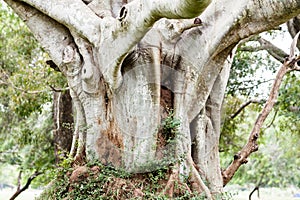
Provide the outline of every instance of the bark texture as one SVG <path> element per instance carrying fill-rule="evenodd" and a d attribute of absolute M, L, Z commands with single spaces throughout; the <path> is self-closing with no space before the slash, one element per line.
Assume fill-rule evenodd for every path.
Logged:
<path fill-rule="evenodd" d="M 132 172 L 143 172 L 155 169 L 172 161 L 183 158 L 173 177 L 178 173 L 187 175 L 191 172 L 191 177 L 199 191 L 205 191 L 208 198 L 222 191 L 223 183 L 219 161 L 218 145 L 220 134 L 220 119 L 222 102 L 235 47 L 242 39 L 280 25 L 300 13 L 300 0 L 273 1 L 269 0 L 242 0 L 238 1 L 224 0 L 178 0 L 174 1 L 164 0 L 135 0 L 127 2 L 119 0 L 95 0 L 91 1 L 71 0 L 62 1 L 24 0 L 19 1 L 5 0 L 26 23 L 57 65 L 67 78 L 75 108 L 76 122 L 71 152 L 79 162 L 86 155 L 88 159 L 97 159 L 105 164 L 117 167 L 123 167 Z M 164 135 L 163 127 L 170 111 L 174 120 L 180 120 L 180 127 L 173 125 L 176 135 Z M 165 138 L 174 138 L 175 144 L 166 142 Z"/>

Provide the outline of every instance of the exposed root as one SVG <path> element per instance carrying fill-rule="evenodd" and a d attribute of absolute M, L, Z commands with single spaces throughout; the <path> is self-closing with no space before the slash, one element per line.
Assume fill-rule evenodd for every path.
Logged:
<path fill-rule="evenodd" d="M 81 166 L 85 164 L 86 163 L 86 159 L 85 148 L 82 148 L 80 152 L 78 150 L 74 158 L 73 164 L 71 165 L 76 166 Z"/>
<path fill-rule="evenodd" d="M 200 176 L 198 171 L 195 167 L 195 165 L 193 161 L 191 156 L 189 154 L 187 157 L 187 162 L 189 166 L 191 169 L 191 177 L 190 179 L 192 183 L 192 187 L 197 191 L 200 193 L 203 191 L 205 192 L 207 199 L 211 200 L 213 199 L 209 189 L 208 188 L 204 183 Z"/>
<path fill-rule="evenodd" d="M 179 164 L 176 164 L 172 169 L 167 183 L 166 186 L 163 191 L 163 194 L 171 198 L 175 195 L 173 194 L 179 194 L 183 192 L 185 193 L 187 192 L 190 194 L 192 194 L 192 192 L 190 188 L 186 183 L 182 183 L 179 178 Z"/>
<path fill-rule="evenodd" d="M 198 171 L 190 155 L 187 158 L 187 163 L 191 170 L 191 174 L 190 179 L 191 187 L 193 191 L 197 191 L 200 195 L 200 193 L 205 192 L 207 199 L 212 200 L 213 198 L 208 187 L 205 185 L 201 177 L 200 176 Z M 179 164 L 176 164 L 172 169 L 167 183 L 165 188 L 163 192 L 163 194 L 168 196 L 168 197 L 172 198 L 176 192 L 175 185 L 181 186 L 181 188 L 190 193 L 192 193 L 192 192 L 190 188 L 186 183 L 182 183 L 179 178 Z"/>

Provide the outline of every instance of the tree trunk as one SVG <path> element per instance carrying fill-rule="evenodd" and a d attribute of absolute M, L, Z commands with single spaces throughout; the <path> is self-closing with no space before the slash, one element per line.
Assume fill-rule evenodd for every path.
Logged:
<path fill-rule="evenodd" d="M 174 174 L 179 173 L 189 175 L 198 191 L 205 191 L 208 198 L 213 194 L 222 192 L 223 182 L 220 166 L 218 148 L 220 133 L 220 119 L 222 103 L 230 69 L 230 63 L 234 54 L 234 48 L 239 41 L 250 36 L 272 28 L 299 14 L 300 10 L 300 1 L 290 0 L 281 1 L 259 0 L 243 0 L 239 1 L 219 0 L 212 1 L 180 0 L 173 1 L 161 0 L 146 1 L 136 0 L 126 3 L 116 0 L 95 0 L 91 1 L 69 0 L 64 1 L 52 0 L 25 0 L 19 1 L 5 0 L 27 24 L 68 80 L 76 118 L 71 154 L 75 154 L 75 160 L 80 164 L 86 156 L 88 160 L 99 160 L 104 164 L 123 168 L 131 172 L 145 172 L 182 160 Z M 175 124 L 178 119 L 181 125 Z M 172 123 L 167 123 L 170 118 Z"/>

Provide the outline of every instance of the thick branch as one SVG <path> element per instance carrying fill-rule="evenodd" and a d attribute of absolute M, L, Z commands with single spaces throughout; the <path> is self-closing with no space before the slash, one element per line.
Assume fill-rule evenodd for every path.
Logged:
<path fill-rule="evenodd" d="M 232 2 L 231 9 L 229 13 L 232 15 L 225 14 L 220 17 L 224 24 L 215 31 L 226 32 L 228 33 L 222 34 L 223 37 L 218 46 L 218 50 L 215 52 L 216 54 L 226 48 L 231 44 L 239 41 L 252 35 L 255 35 L 264 31 L 272 29 L 287 21 L 293 17 L 297 16 L 300 12 L 300 1 L 298 0 L 273 1 L 269 0 L 254 0 L 250 1 L 246 0 L 244 0 L 237 2 Z M 230 5 L 231 2 L 227 1 L 222 1 L 222 4 L 226 4 Z M 228 15 L 228 19 L 225 19 L 225 15 Z M 214 1 L 210 4 L 213 5 Z M 231 28 L 226 28 L 229 26 Z"/>
<path fill-rule="evenodd" d="M 153 24 L 154 22 L 163 17 L 172 18 L 191 18 L 197 16 L 207 7 L 210 2 L 209 0 L 204 0 L 200 1 L 194 0 L 185 0 L 169 1 L 165 0 L 148 1 L 139 0 L 133 1 L 122 8 L 118 19 L 110 17 L 106 17 L 102 20 L 99 20 L 99 17 L 80 0 L 55 1 L 55 0 L 44 1 L 36 0 L 22 0 L 25 2 L 76 32 L 82 35 L 101 50 L 106 49 L 112 49 L 100 55 L 101 66 L 108 82 L 112 83 L 121 80 L 116 80 L 120 73 L 119 67 L 121 62 L 126 54 L 145 34 Z M 99 31 L 100 33 L 99 26 L 102 32 L 100 38 Z M 97 42 L 101 40 L 100 44 Z M 108 75 L 106 76 L 108 70 Z"/>
<path fill-rule="evenodd" d="M 216 60 L 215 62 L 222 67 L 222 63 L 219 56 L 223 57 L 230 58 L 233 52 L 228 50 L 231 46 L 235 45 L 243 39 L 247 38 L 252 35 L 256 35 L 261 32 L 271 29 L 281 24 L 300 13 L 299 1 L 290 0 L 270 2 L 270 0 L 258 1 L 255 0 L 251 1 L 246 0 L 236 1 L 225 0 L 221 1 L 214 0 L 207 8 L 200 17 L 203 22 L 203 26 L 193 29 L 186 34 L 182 34 L 180 40 L 176 45 L 182 58 L 181 62 L 190 65 L 195 66 L 197 73 L 203 75 L 204 78 L 209 77 L 208 81 L 204 81 L 200 91 L 195 90 L 196 91 L 189 96 L 196 97 L 194 101 L 190 103 L 189 114 L 192 120 L 200 112 L 204 105 L 210 92 L 212 82 L 219 71 L 219 67 L 217 70 L 215 64 L 210 64 L 211 60 Z"/>
<path fill-rule="evenodd" d="M 63 53 L 67 45 L 70 45 L 73 41 L 72 37 L 67 29 L 49 17 L 40 12 L 34 8 L 23 3 L 18 1 L 8 0 L 4 1 L 15 11 L 31 30 L 36 38 L 40 43 L 42 45 L 43 49 L 47 51 L 55 64 L 60 67 L 63 61 Z M 62 69 L 59 70 L 63 71 Z"/>
<path fill-rule="evenodd" d="M 210 1 L 182 0 L 173 1 L 163 0 L 148 1 L 140 0 L 135 0 L 126 5 L 121 8 L 118 19 L 108 17 L 103 19 L 101 25 L 102 36 L 101 39 L 100 44 L 96 45 L 99 49 L 99 58 L 101 70 L 106 80 L 113 88 L 117 88 L 121 81 L 120 65 L 127 54 L 142 38 L 157 20 L 163 17 L 172 18 L 191 18 L 197 16 L 209 5 Z M 106 52 L 102 50 L 106 48 Z"/>
<path fill-rule="evenodd" d="M 165 1 L 159 0 L 156 0 L 148 2 L 154 5 L 151 5 L 154 14 L 154 18 L 157 14 L 161 19 L 163 17 L 175 19 L 190 18 L 198 16 L 203 12 L 206 7 L 210 4 L 211 0 L 175 0 L 171 1 L 163 0 Z"/>
<path fill-rule="evenodd" d="M 80 0 L 66 0 L 62 1 L 52 0 L 43 1 L 39 0 L 21 0 L 24 2 L 32 6 L 41 12 L 61 23 L 70 29 L 78 33 L 89 40 L 93 44 L 97 43 L 100 39 L 98 33 L 100 32 L 99 27 L 100 21 L 98 16 L 85 4 Z"/>

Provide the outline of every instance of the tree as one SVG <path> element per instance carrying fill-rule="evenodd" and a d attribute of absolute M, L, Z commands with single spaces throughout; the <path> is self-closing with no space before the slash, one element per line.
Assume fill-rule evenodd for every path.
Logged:
<path fill-rule="evenodd" d="M 205 191 L 208 198 L 222 191 L 223 186 L 230 180 L 237 169 L 245 161 L 245 157 L 235 156 L 234 164 L 221 173 L 219 157 L 220 117 L 225 88 L 229 75 L 231 61 L 235 52 L 235 46 L 241 41 L 252 35 L 271 29 L 300 14 L 300 1 L 293 0 L 277 1 L 243 0 L 236 2 L 226 0 L 216 1 L 178 0 L 174 1 L 162 0 L 146 1 L 136 0 L 132 1 L 102 0 L 68 0 L 64 1 L 52 0 L 22 0 L 18 1 L 4 0 L 26 23 L 53 61 L 67 78 L 75 111 L 76 119 L 71 155 L 75 155 L 75 162 L 80 163 L 86 160 L 99 160 L 104 164 L 124 168 L 131 172 L 142 172 L 155 169 L 165 162 L 174 165 L 165 191 L 171 196 L 175 179 L 182 180 L 178 174 L 188 175 L 194 190 Z M 179 164 L 173 160 L 182 160 Z M 259 134 L 254 134 L 256 140 Z"/>
<path fill-rule="evenodd" d="M 18 180 L 18 188 L 15 197 L 25 190 L 32 183 L 49 183 L 47 176 L 39 176 L 36 181 L 31 181 L 40 174 L 44 173 L 50 169 L 54 168 L 54 161 L 53 146 L 60 147 L 59 151 L 63 152 L 68 142 L 64 142 L 64 146 L 60 144 L 61 140 L 59 136 L 60 131 L 67 128 L 64 124 L 71 120 L 66 121 L 63 117 L 73 110 L 69 110 L 62 115 L 58 121 L 56 116 L 54 122 L 61 122 L 60 126 L 55 128 L 56 132 L 55 137 L 52 136 L 53 122 L 50 104 L 51 105 L 53 89 L 66 87 L 66 81 L 60 73 L 55 73 L 46 65 L 47 54 L 42 51 L 41 47 L 35 39 L 30 31 L 14 12 L 1 2 L 0 5 L 0 66 L 0 102 L 0 167 L 1 171 L 8 169 L 18 170 L 20 173 L 18 177 L 11 176 L 8 180 L 6 172 L 0 173 L 1 181 L 8 184 L 12 184 L 12 179 Z M 25 178 L 29 181 L 21 188 L 21 183 Z M 66 97 L 65 92 L 61 95 L 56 95 L 56 97 Z M 64 104 L 60 103 L 61 111 Z M 64 130 L 64 138 L 66 138 L 66 131 Z"/>

